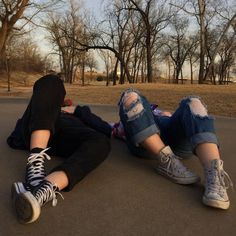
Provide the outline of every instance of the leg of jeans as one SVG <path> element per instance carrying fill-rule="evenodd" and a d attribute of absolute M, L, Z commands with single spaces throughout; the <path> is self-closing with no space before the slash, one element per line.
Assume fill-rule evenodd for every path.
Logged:
<path fill-rule="evenodd" d="M 179 140 L 178 143 L 173 144 L 171 145 L 172 144 L 169 145 L 176 156 L 177 156 L 183 159 L 188 159 L 192 157 L 193 156 L 193 152 L 191 142 L 187 139 L 181 139 L 183 140 Z"/>
<path fill-rule="evenodd" d="M 198 97 L 189 97 L 182 100 L 179 107 L 173 115 L 169 118 L 157 118 L 157 122 L 160 128 L 162 137 L 169 145 L 173 146 L 177 145 L 184 140 L 188 140 L 191 144 L 193 150 L 195 150 L 196 146 L 202 143 L 213 143 L 218 145 L 218 141 L 216 135 L 215 136 L 214 122 L 213 118 L 208 115 L 205 105 L 202 102 Z"/>
<path fill-rule="evenodd" d="M 74 185 L 84 178 L 87 174 L 97 167 L 108 155 L 110 150 L 110 141 L 105 135 L 83 125 L 77 125 L 77 127 L 64 127 L 58 134 L 57 132 L 53 138 L 51 151 L 53 155 L 57 155 L 62 157 L 66 159 L 63 163 L 52 170 L 52 172 L 57 171 L 61 171 L 65 172 L 69 181 L 69 185 L 63 190 L 70 191 L 74 186 Z"/>
<path fill-rule="evenodd" d="M 55 132 L 55 125 L 59 117 L 60 113 L 61 105 L 64 99 L 65 95 L 65 89 L 63 83 L 57 76 L 52 75 L 48 75 L 41 78 L 34 84 L 33 93 L 32 97 L 28 106 L 22 118 L 22 131 L 24 139 L 26 146 L 29 146 L 30 138 L 32 132 L 38 130 L 50 130 L 52 134 Z"/>
<path fill-rule="evenodd" d="M 119 112 L 121 121 L 124 126 L 125 131 L 128 139 L 130 139 L 132 143 L 136 146 L 142 142 L 147 138 L 154 134 L 159 133 L 159 130 L 154 120 L 152 112 L 149 104 L 147 100 L 136 91 L 132 89 L 127 89 L 122 95 L 119 104 L 120 110 Z M 132 96 L 135 98 L 127 107 L 126 103 L 130 100 L 130 96 Z"/>

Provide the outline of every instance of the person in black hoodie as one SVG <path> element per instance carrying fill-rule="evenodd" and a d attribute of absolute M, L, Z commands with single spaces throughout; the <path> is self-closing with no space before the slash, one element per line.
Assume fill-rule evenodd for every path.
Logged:
<path fill-rule="evenodd" d="M 56 75 L 51 74 L 43 77 L 36 81 L 33 88 L 33 93 L 28 106 L 21 119 L 18 120 L 15 128 L 7 140 L 8 145 L 15 149 L 29 150 L 30 152 L 27 162 L 25 178 L 25 182 L 17 182 L 13 183 L 11 191 L 13 204 L 19 221 L 24 224 L 36 221 L 40 215 L 41 207 L 51 200 L 54 207 L 57 202 L 57 194 L 61 195 L 60 190 L 69 191 L 73 189 L 74 185 L 84 178 L 87 174 L 98 166 L 108 155 L 110 151 L 110 138 L 112 130 L 111 126 L 96 115 L 92 113 L 88 106 L 78 106 L 62 107 L 66 92 L 62 80 Z M 50 155 L 66 158 L 63 163 L 56 167 L 47 175 L 45 171 L 44 163 L 46 159 L 51 160 Z"/>

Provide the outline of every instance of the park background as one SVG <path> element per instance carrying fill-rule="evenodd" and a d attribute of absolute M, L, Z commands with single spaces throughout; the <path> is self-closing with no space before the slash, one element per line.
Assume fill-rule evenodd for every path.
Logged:
<path fill-rule="evenodd" d="M 66 1 L 58 0 L 48 1 L 26 0 L 8 1 L 0 0 L 0 96 L 30 97 L 33 83 L 40 77 L 48 73 L 59 73 L 66 84 L 67 94 L 74 102 L 107 104 L 116 105 L 122 91 L 129 87 L 138 88 L 152 102 L 157 104 L 164 109 L 174 110 L 181 98 L 191 94 L 200 96 L 206 101 L 210 113 L 216 115 L 236 117 L 236 9 L 236 2 L 229 0 L 220 1 L 216 0 L 183 0 L 179 1 L 167 0 L 118 0 L 110 1 L 100 0 L 88 1 L 74 0 Z"/>
<path fill-rule="evenodd" d="M 229 211 L 221 211 L 205 207 L 201 201 L 203 190 L 203 171 L 197 159 L 192 158 L 183 162 L 202 177 L 202 182 L 194 186 L 179 186 L 156 174 L 154 169 L 155 163 L 132 157 L 127 147 L 121 140 L 111 139 L 112 147 L 109 157 L 99 167 L 76 186 L 72 192 L 62 193 L 66 200 L 60 202 L 55 208 L 49 204 L 44 207 L 40 219 L 33 224 L 25 225 L 19 224 L 11 205 L 10 188 L 13 182 L 24 179 L 24 170 L 28 153 L 24 151 L 10 149 L 5 141 L 15 125 L 16 119 L 21 116 L 27 105 L 32 92 L 32 86 L 38 78 L 48 73 L 60 73 L 64 81 L 68 96 L 76 103 L 89 104 L 92 111 L 108 121 L 115 121 L 119 118 L 116 105 L 121 92 L 128 87 L 138 88 L 153 102 L 158 103 L 161 108 L 175 110 L 181 98 L 190 94 L 199 95 L 206 101 L 210 114 L 218 115 L 215 121 L 217 133 L 220 140 L 222 157 L 225 161 L 224 166 L 234 183 L 236 182 L 235 154 L 236 112 L 235 54 L 236 46 L 236 2 L 232 0 L 88 0 L 81 1 L 57 0 L 0 0 L 0 128 L 1 132 L 0 147 L 2 154 L 0 160 L 1 185 L 0 198 L 0 235 L 38 236 L 57 235 L 107 236 L 168 235 L 175 236 L 204 235 L 235 235 L 236 198 L 235 191 L 229 191 L 231 205 Z M 63 160 L 55 157 L 46 166 L 48 171 Z"/>

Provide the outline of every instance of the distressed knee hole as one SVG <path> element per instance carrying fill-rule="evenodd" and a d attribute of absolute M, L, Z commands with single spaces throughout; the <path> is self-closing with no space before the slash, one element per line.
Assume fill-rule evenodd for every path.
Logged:
<path fill-rule="evenodd" d="M 127 113 L 128 118 L 132 118 L 137 116 L 137 115 L 141 114 L 141 113 L 144 109 L 142 104 L 140 103 L 136 103 Z"/>
<path fill-rule="evenodd" d="M 139 99 L 139 95 L 137 93 L 133 92 L 128 92 L 130 93 L 125 94 L 123 99 L 123 103 L 124 107 L 127 111 L 127 114 L 128 118 L 133 118 L 140 114 L 144 109 L 143 105 L 142 104 Z"/>
<path fill-rule="evenodd" d="M 138 100 L 138 94 L 134 92 L 128 92 L 130 93 L 126 93 L 123 98 L 123 103 L 125 108 L 128 108 L 130 105 Z"/>
<path fill-rule="evenodd" d="M 199 98 L 191 98 L 190 101 L 189 105 L 190 107 L 191 112 L 195 115 L 203 116 L 207 116 L 208 114 L 207 110 L 205 106 L 200 100 Z"/>

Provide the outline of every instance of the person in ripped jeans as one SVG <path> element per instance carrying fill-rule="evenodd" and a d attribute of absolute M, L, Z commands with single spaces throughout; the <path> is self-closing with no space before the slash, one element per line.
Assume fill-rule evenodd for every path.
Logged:
<path fill-rule="evenodd" d="M 21 119 L 18 120 L 14 130 L 7 139 L 7 142 L 11 148 L 17 149 L 30 150 L 27 162 L 24 182 L 16 182 L 12 184 L 12 202 L 19 221 L 25 224 L 34 222 L 39 218 L 42 206 L 51 201 L 54 207 L 57 202 L 57 194 L 61 195 L 60 191 L 71 191 L 77 183 L 98 166 L 108 155 L 110 151 L 110 142 L 111 128 L 109 124 L 96 115 L 91 112 L 88 106 L 62 106 L 66 92 L 62 81 L 58 76 L 50 74 L 43 77 L 36 81 L 33 88 L 33 94 L 28 106 Z M 44 162 L 51 159 L 50 154 L 64 158 L 63 162 L 54 168 L 50 173 L 46 173 Z M 72 105 L 67 103 L 66 105 Z"/>
<path fill-rule="evenodd" d="M 121 96 L 119 103 L 119 109 L 120 121 L 114 125 L 113 134 L 114 136 L 125 140 L 131 152 L 135 155 L 144 158 L 153 158 L 157 160 L 157 165 L 156 169 L 158 173 L 179 184 L 193 184 L 201 180 L 197 175 L 184 166 L 180 159 L 188 157 L 194 153 L 199 159 L 205 174 L 205 191 L 202 200 L 204 204 L 216 208 L 229 209 L 230 203 L 227 193 L 227 187 L 232 186 L 232 182 L 223 168 L 223 162 L 220 157 L 217 138 L 215 132 L 213 118 L 209 116 L 205 105 L 199 97 L 191 96 L 183 99 L 180 103 L 176 111 L 172 114 L 158 109 L 147 101 L 148 100 L 136 90 L 132 89 L 127 89 Z"/>

